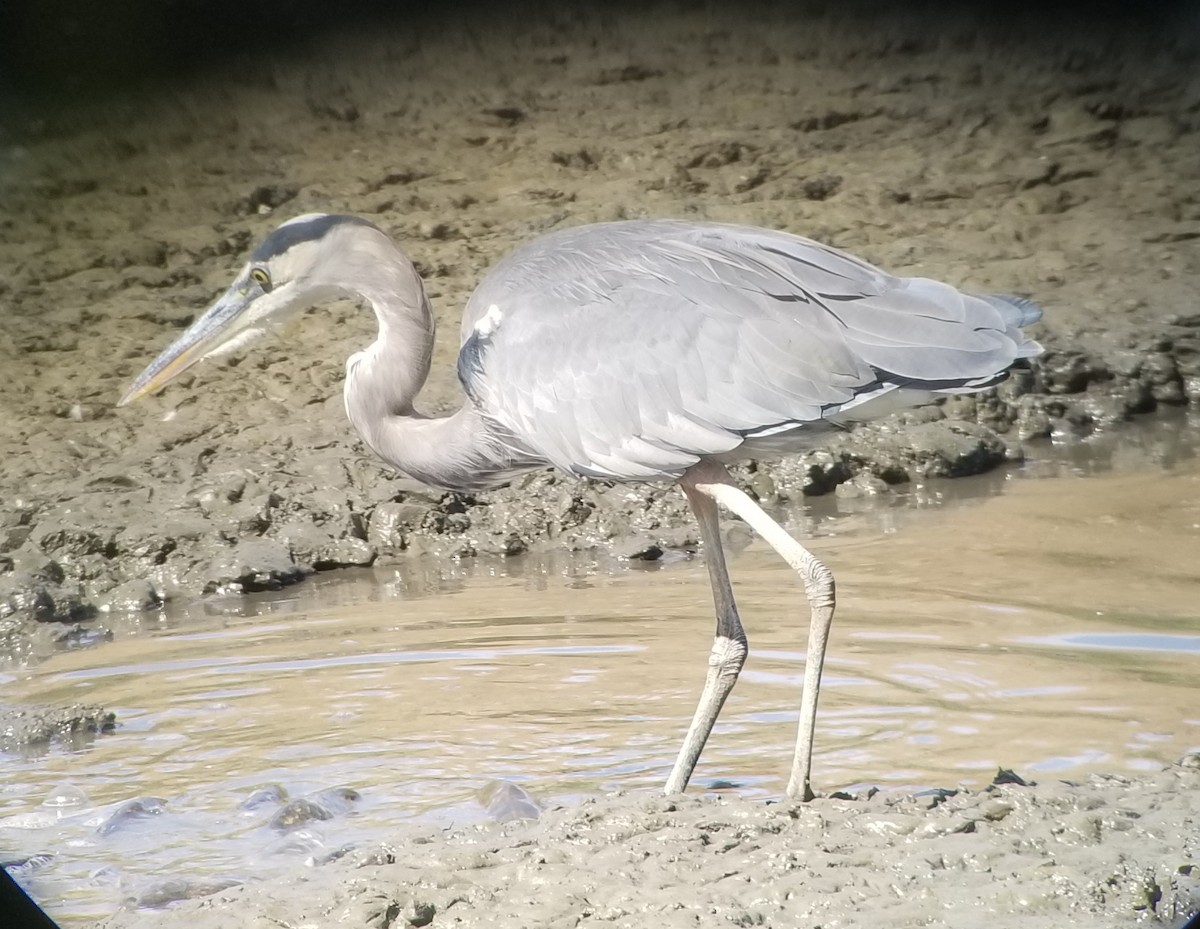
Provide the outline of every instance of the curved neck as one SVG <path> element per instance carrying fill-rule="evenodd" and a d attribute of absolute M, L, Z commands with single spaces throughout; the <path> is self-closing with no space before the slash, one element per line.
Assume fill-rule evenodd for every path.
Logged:
<path fill-rule="evenodd" d="M 358 276 L 358 280 L 373 283 L 344 285 L 369 303 L 376 315 L 379 328 L 377 338 L 368 348 L 349 357 L 343 394 L 348 417 L 363 440 L 383 460 L 424 483 L 455 490 L 473 490 L 501 483 L 515 473 L 513 455 L 498 445 L 480 413 L 468 402 L 449 417 L 427 417 L 413 407 L 429 373 L 435 335 L 435 320 L 422 283 L 410 260 L 386 239 L 388 249 L 374 249 L 372 274 Z"/>
<path fill-rule="evenodd" d="M 366 439 L 368 431 L 389 415 L 414 416 L 413 404 L 428 377 L 436 333 L 436 322 L 421 280 L 410 260 L 389 242 L 391 255 L 378 256 L 370 285 L 355 284 L 351 288 L 373 308 L 378 324 L 377 339 L 364 351 L 351 356 L 347 363 L 347 376 L 344 389 L 347 412 L 359 433 Z"/>

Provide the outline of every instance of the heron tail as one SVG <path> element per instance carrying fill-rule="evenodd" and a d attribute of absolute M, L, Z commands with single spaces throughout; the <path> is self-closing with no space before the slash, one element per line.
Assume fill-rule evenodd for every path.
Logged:
<path fill-rule="evenodd" d="M 982 295 L 982 298 L 1002 313 L 1006 322 L 1013 327 L 1021 328 L 1039 321 L 1043 315 L 1042 308 L 1030 299 L 1014 295 L 994 294 Z"/>
<path fill-rule="evenodd" d="M 1014 295 L 998 294 L 981 295 L 981 298 L 1000 312 L 1006 324 L 1013 329 L 1020 330 L 1039 321 L 1043 315 L 1042 308 L 1030 299 Z M 1039 343 L 1025 336 L 1024 332 L 1020 332 L 1016 358 L 1030 358 L 1039 355 L 1043 349 Z"/>

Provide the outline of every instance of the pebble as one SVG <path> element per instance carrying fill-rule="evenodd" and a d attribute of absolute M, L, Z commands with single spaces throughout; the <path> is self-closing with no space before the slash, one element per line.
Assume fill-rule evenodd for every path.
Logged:
<path fill-rule="evenodd" d="M 1005 801 L 998 799 L 989 799 L 984 801 L 979 805 L 978 810 L 984 819 L 993 822 L 1001 821 L 1013 811 L 1013 806 Z"/>

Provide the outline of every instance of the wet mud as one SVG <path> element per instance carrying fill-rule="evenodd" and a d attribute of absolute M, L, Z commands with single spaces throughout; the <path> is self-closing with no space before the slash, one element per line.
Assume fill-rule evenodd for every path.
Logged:
<path fill-rule="evenodd" d="M 973 927 L 981 924 L 1049 929 L 1082 922 L 1099 927 L 1180 924 L 1195 911 L 1200 879 L 1194 864 L 1200 841 L 1200 756 L 1191 755 L 1156 776 L 1134 779 L 1097 775 L 1079 782 L 1032 786 L 1004 771 L 983 791 L 935 791 L 908 798 L 880 793 L 818 799 L 806 805 L 756 802 L 730 797 L 602 797 L 548 811 L 538 820 L 446 830 L 407 829 L 385 847 L 348 855 L 288 879 L 219 890 L 161 913 L 125 912 L 99 924 L 107 929 L 159 926 L 222 927 L 235 912 L 242 926 L 569 926 L 589 925 L 692 927 L 697 925 L 786 926 L 796 925 Z"/>
<path fill-rule="evenodd" d="M 327 574 L 288 591 L 207 599 L 161 623 L 110 620 L 113 642 L 65 652 L 13 675 L 4 690 L 13 701 L 103 700 L 120 709 L 117 729 L 83 745 L 61 744 L 46 754 L 4 755 L 6 794 L 0 812 L 0 850 L 29 888 L 68 927 L 91 924 L 121 908 L 146 912 L 238 884 L 252 887 L 401 840 L 414 822 L 455 825 L 522 819 L 620 789 L 634 799 L 658 794 L 692 711 L 708 644 L 708 579 L 702 558 L 666 557 L 654 564 L 549 552 L 503 559 L 414 559 L 394 567 Z M 1186 433 L 1163 418 L 1131 429 L 1121 442 L 1089 442 L 1087 456 L 1032 461 L 1017 472 L 932 484 L 903 498 L 829 496 L 787 516 L 838 574 L 839 612 L 822 695 L 814 782 L 821 795 L 946 797 L 956 790 L 979 791 L 1001 765 L 1050 791 L 1098 773 L 1141 779 L 1200 747 L 1194 695 L 1200 649 L 1195 563 L 1200 556 L 1200 473 Z M 800 594 L 789 567 L 735 525 L 728 527 L 734 581 L 750 637 L 750 660 L 698 767 L 690 793 L 720 792 L 762 802 L 783 794 L 803 662 Z M 1123 778 L 1093 783 L 1114 798 L 1131 790 Z M 681 871 L 696 865 L 687 849 L 670 849 Z M 1142 854 L 1146 835 L 1127 833 L 1132 852 Z M 1109 895 L 1114 915 L 1130 912 L 1122 896 Z"/>

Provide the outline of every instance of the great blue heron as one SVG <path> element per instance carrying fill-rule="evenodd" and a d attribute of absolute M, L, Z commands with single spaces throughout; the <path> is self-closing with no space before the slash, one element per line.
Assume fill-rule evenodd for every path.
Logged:
<path fill-rule="evenodd" d="M 308 214 L 283 223 L 258 246 L 229 289 L 143 372 L 120 401 L 122 405 L 158 389 L 201 358 L 227 353 L 288 314 L 333 297 L 356 295 L 372 306 L 378 322 L 378 338 L 347 361 L 343 395 L 349 418 L 363 440 L 385 461 L 423 482 L 456 491 L 495 487 L 526 471 L 552 465 L 573 475 L 615 481 L 676 481 L 698 519 L 716 608 L 716 632 L 704 688 L 665 792 L 682 792 L 747 655 L 747 639 L 737 612 L 719 535 L 717 503 L 744 519 L 801 575 L 811 607 L 811 621 L 797 740 L 787 794 L 809 800 L 812 747 L 820 677 L 836 601 L 830 571 L 734 484 L 725 467 L 731 461 L 798 451 L 822 433 L 947 394 L 977 391 L 1003 380 L 1011 364 L 1041 351 L 1020 329 L 1041 317 L 1040 309 L 1020 297 L 968 295 L 932 279 L 895 277 L 843 252 L 789 234 L 752 227 L 681 221 L 621 221 L 562 230 L 531 241 L 504 258 L 478 286 L 465 308 L 457 370 L 466 400 L 453 415 L 432 418 L 413 407 L 429 371 L 436 324 L 420 278 L 412 263 L 376 225 L 351 215 Z"/>

